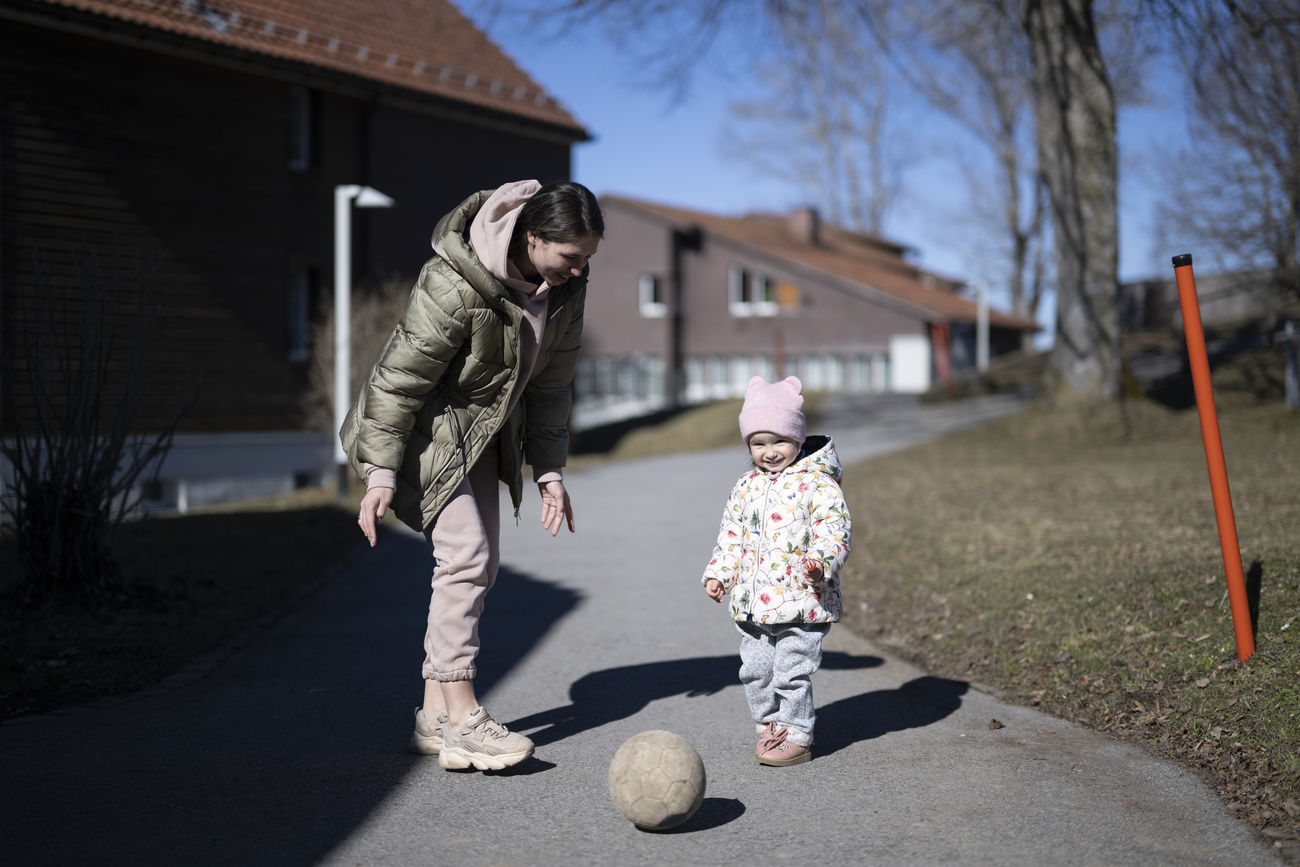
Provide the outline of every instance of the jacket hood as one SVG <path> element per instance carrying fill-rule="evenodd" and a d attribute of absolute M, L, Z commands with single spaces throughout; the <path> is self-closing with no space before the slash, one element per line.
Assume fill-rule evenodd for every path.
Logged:
<path fill-rule="evenodd" d="M 480 296 L 499 305 L 508 301 L 505 287 L 485 266 L 475 253 L 469 240 L 469 229 L 474 217 L 494 192 L 490 190 L 476 193 L 470 196 L 441 219 L 434 230 L 431 242 L 434 252 L 453 267 Z"/>
<path fill-rule="evenodd" d="M 832 477 L 838 483 L 842 483 L 843 471 L 841 463 L 831 438 L 826 436 L 809 436 L 805 441 L 802 455 L 781 473 L 820 471 Z"/>
<path fill-rule="evenodd" d="M 486 190 L 471 195 L 438 222 L 431 239 L 431 245 L 435 253 L 447 262 L 483 297 L 499 304 L 508 300 L 507 286 L 478 255 L 470 238 L 472 226 L 476 217 L 492 198 L 506 188 L 531 182 L 524 181 L 506 185 L 498 190 Z M 529 301 L 540 302 L 553 288 L 543 283 L 541 287 L 524 282 L 526 290 L 517 293 Z M 561 285 L 576 290 L 585 286 L 590 266 L 584 268 L 581 276 L 572 278 Z M 511 232 L 518 215 L 517 208 L 510 220 Z"/>
<path fill-rule="evenodd" d="M 523 207 L 542 187 L 536 179 L 506 183 L 495 190 L 483 204 L 471 222 L 469 234 L 471 247 L 480 261 L 499 282 L 531 301 L 538 302 L 544 299 L 551 287 L 545 282 L 538 283 L 527 280 L 509 258 L 510 246 L 517 220 Z"/>

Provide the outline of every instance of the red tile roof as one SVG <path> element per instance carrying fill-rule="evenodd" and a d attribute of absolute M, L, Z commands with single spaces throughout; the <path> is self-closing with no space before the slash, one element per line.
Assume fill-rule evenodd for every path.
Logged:
<path fill-rule="evenodd" d="M 911 308 L 935 322 L 975 322 L 978 304 L 955 293 L 964 283 L 929 272 L 903 258 L 908 247 L 879 237 L 824 224 L 819 227 L 817 243 L 812 243 L 791 230 L 789 216 L 757 212 L 740 217 L 721 216 L 609 195 L 602 197 L 604 203 L 621 205 L 647 213 L 683 228 L 695 226 L 706 232 L 754 249 L 760 255 L 779 258 L 796 267 L 821 273 L 866 294 L 884 296 Z M 990 309 L 989 322 L 994 326 L 1023 330 L 1037 330 L 1040 326 L 1033 320 Z"/>
<path fill-rule="evenodd" d="M 570 130 L 578 140 L 588 136 L 581 124 L 448 0 L 43 0 L 50 5 L 67 7 L 178 35 L 360 76 L 379 82 L 540 121 Z"/>

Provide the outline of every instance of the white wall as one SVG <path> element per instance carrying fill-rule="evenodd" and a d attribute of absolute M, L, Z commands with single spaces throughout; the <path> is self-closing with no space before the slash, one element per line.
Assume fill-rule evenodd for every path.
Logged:
<path fill-rule="evenodd" d="M 890 339 L 890 390 L 899 393 L 923 393 L 929 389 L 931 382 L 931 353 L 930 342 L 926 337 L 919 335 L 893 335 Z"/>

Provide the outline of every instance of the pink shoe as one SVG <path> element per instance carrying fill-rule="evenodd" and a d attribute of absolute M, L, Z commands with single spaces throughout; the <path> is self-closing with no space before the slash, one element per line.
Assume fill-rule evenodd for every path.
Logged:
<path fill-rule="evenodd" d="M 777 727 L 775 723 L 769 723 L 758 743 L 756 753 L 758 762 L 763 765 L 781 767 L 807 762 L 813 758 L 810 747 L 794 744 L 787 740 L 788 730 L 784 727 Z"/>

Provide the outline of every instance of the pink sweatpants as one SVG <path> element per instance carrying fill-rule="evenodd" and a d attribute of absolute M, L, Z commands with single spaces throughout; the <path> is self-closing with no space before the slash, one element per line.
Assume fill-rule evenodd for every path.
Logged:
<path fill-rule="evenodd" d="M 498 446 L 495 440 L 481 456 L 433 524 L 425 528 L 425 536 L 436 562 L 432 578 L 432 590 L 425 640 L 424 679 L 445 682 L 473 679 L 476 673 L 475 660 L 479 650 L 478 622 L 483 610 L 485 597 L 495 580 L 500 558 L 499 539 L 500 529 L 498 464 Z"/>

